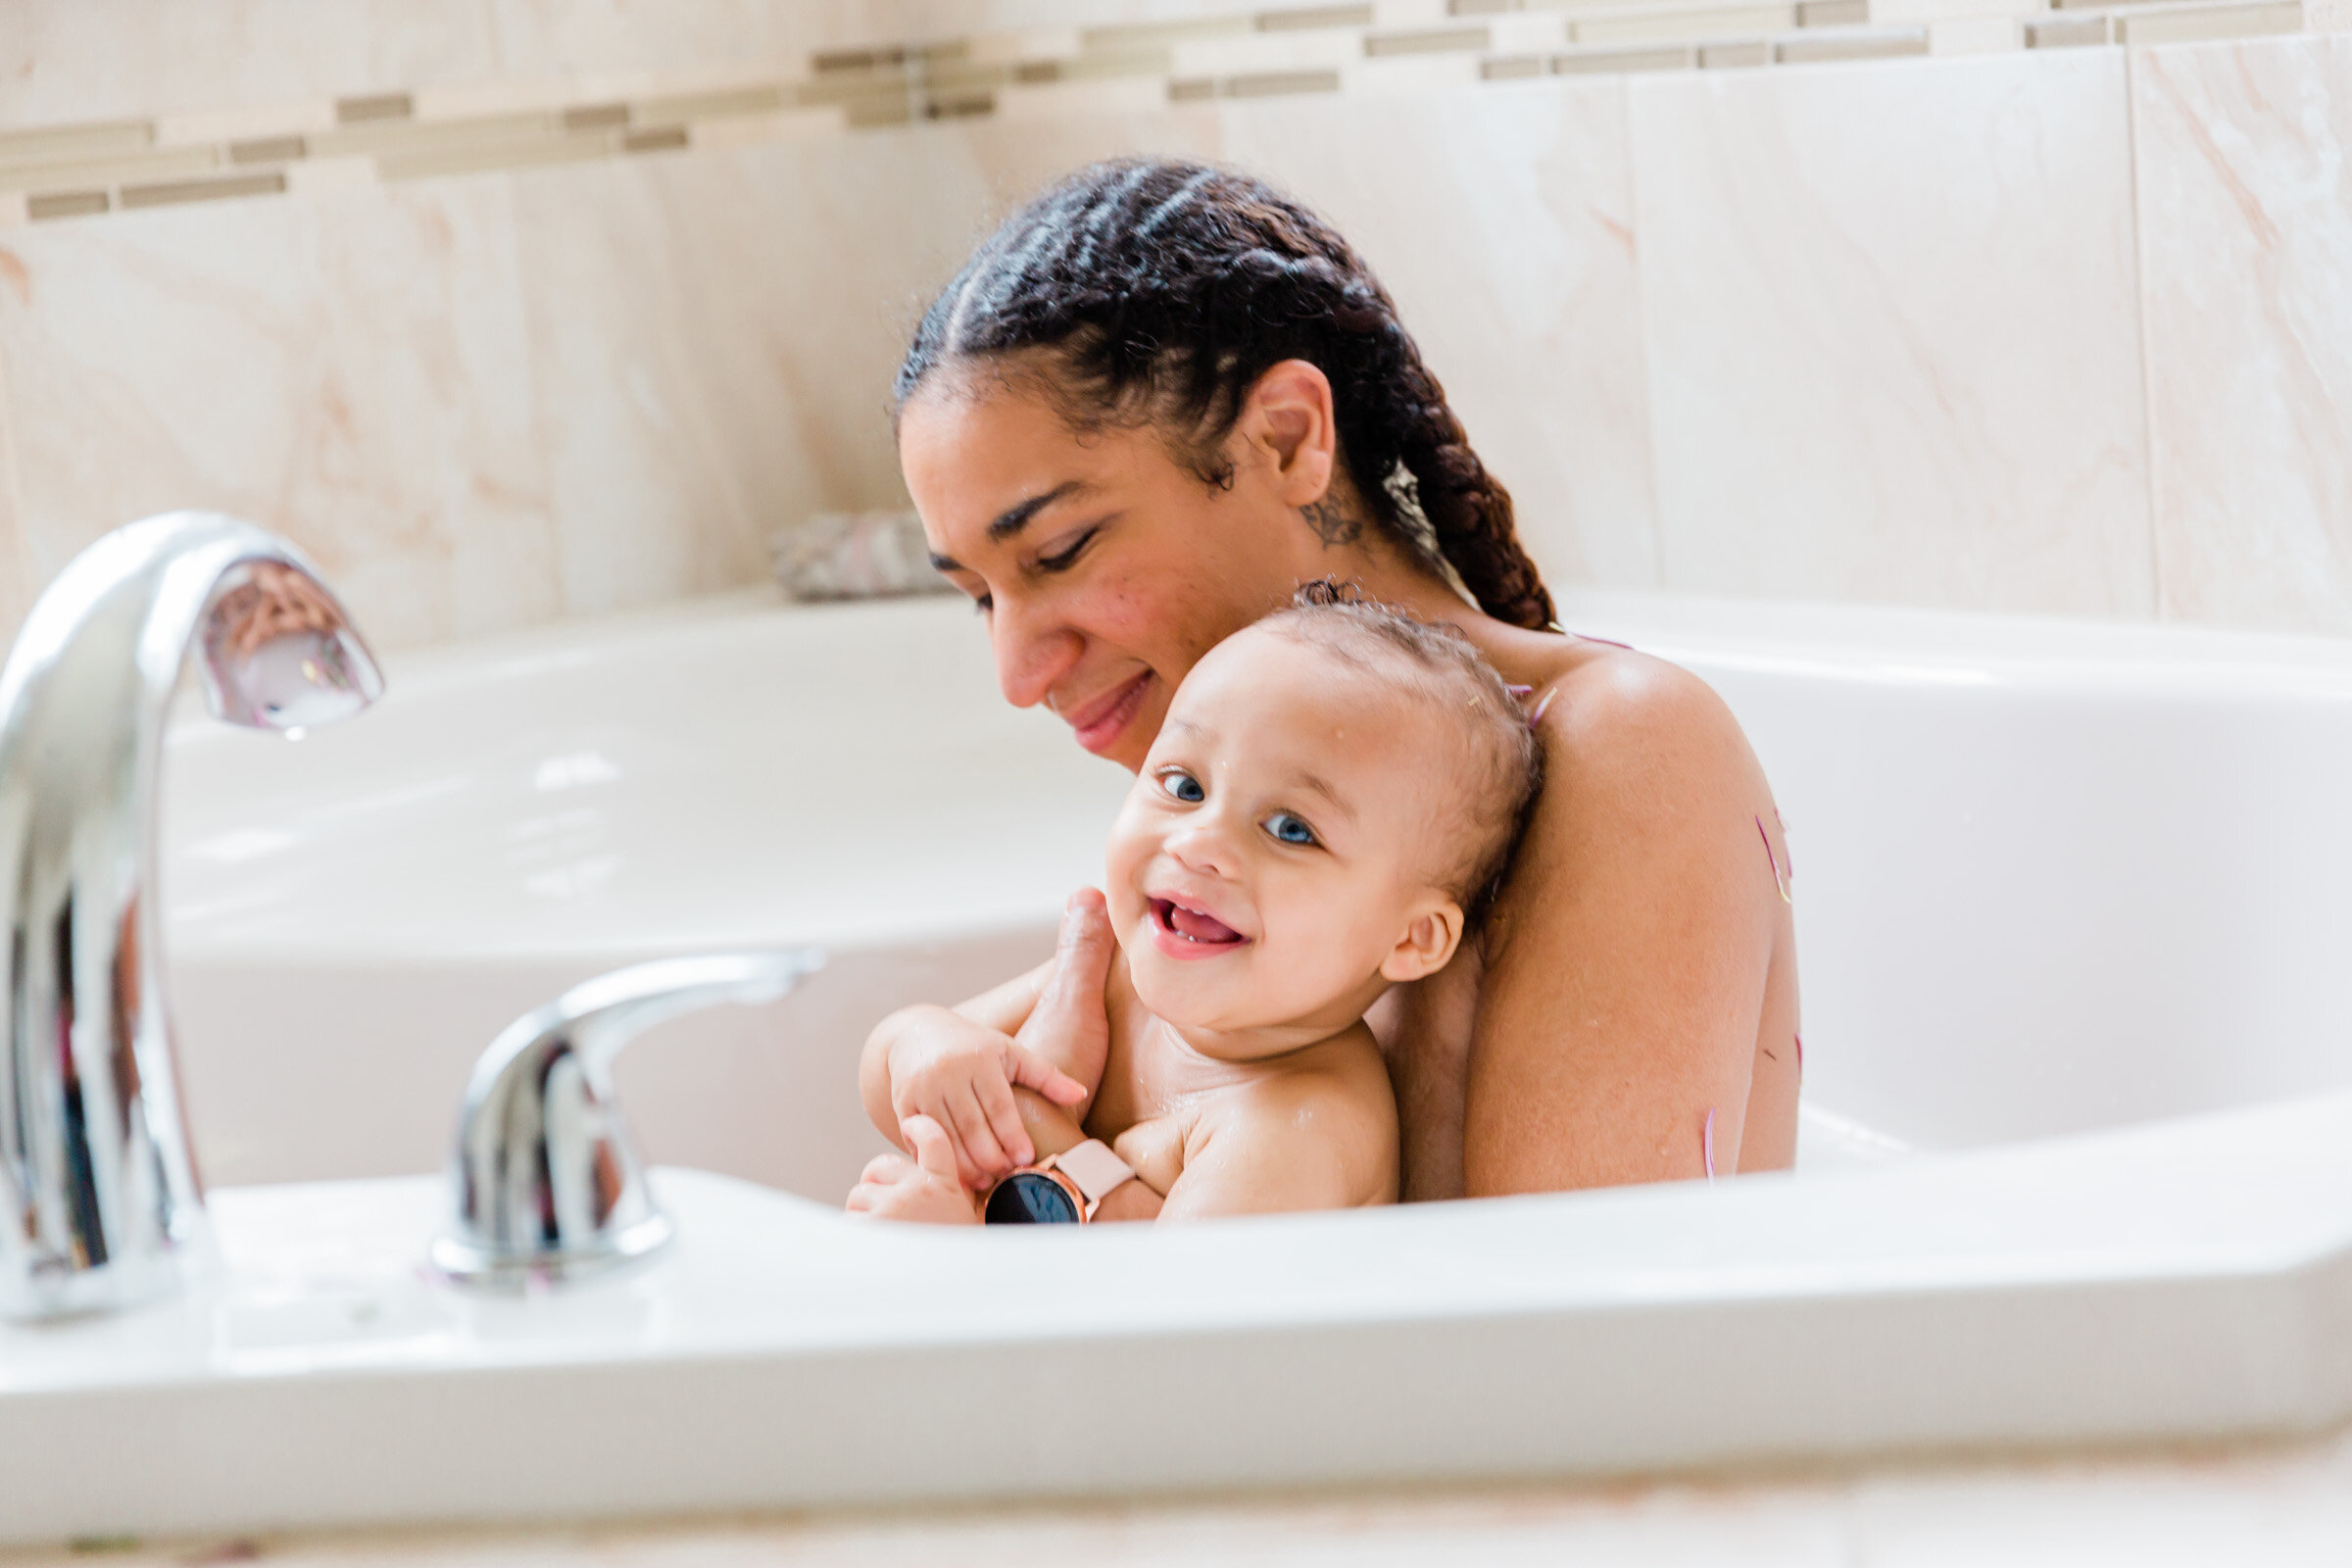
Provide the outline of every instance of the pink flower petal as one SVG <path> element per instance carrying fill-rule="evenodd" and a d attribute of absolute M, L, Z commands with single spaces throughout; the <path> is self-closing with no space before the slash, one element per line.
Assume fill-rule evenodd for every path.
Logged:
<path fill-rule="evenodd" d="M 1760 814 L 1754 820 L 1767 853 L 1769 863 L 1772 869 L 1776 887 L 1785 903 L 1792 903 L 1788 881 L 1784 878 L 1779 860 L 1773 848 L 1769 833 L 1762 824 Z"/>
<path fill-rule="evenodd" d="M 1716 1112 L 1714 1107 L 1709 1108 L 1702 1131 L 1702 1157 L 1707 1180 L 1712 1183 L 1716 1177 L 1713 1149 L 1713 1129 Z"/>

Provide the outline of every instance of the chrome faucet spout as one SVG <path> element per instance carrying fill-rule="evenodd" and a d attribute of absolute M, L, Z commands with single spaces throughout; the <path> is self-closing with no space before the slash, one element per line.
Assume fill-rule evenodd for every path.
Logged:
<path fill-rule="evenodd" d="M 295 735 L 368 707 L 383 690 L 380 673 L 340 605 L 293 547 L 250 523 L 216 514 L 175 512 L 110 532 L 73 561 L 34 605 L 0 674 L 0 909 L 5 911 L 6 1045 L 0 1053 L 0 1316 L 31 1318 L 119 1309 L 170 1293 L 205 1245 L 201 1187 L 181 1109 L 169 1010 L 156 873 L 157 793 L 167 715 L 191 646 L 213 713 L 229 722 Z"/>
<path fill-rule="evenodd" d="M 570 1281 L 645 1257 L 668 1242 L 671 1222 L 657 1204 L 612 1091 L 611 1069 L 623 1045 L 658 1022 L 721 1003 L 751 1004 L 777 1000 L 825 963 L 820 950 L 801 949 L 658 959 L 595 977 L 517 1019 L 499 1035 L 476 1062 L 461 1114 L 452 1163 L 452 1223 L 432 1247 L 432 1263 L 455 1283 L 501 1290 Z"/>

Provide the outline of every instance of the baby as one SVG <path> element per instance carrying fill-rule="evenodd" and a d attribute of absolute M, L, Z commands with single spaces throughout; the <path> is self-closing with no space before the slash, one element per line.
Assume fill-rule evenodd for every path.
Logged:
<path fill-rule="evenodd" d="M 961 1009 L 905 1008 L 875 1029 L 860 1068 L 865 1103 L 877 1126 L 913 1154 L 878 1156 L 849 1200 L 852 1212 L 933 1222 L 1085 1222 L 1108 1200 L 1105 1216 L 1176 1218 L 1394 1202 L 1399 1182 L 1398 1122 L 1383 1056 L 1363 1014 L 1390 986 L 1429 976 L 1448 963 L 1502 869 L 1539 781 L 1540 754 L 1516 698 L 1459 634 L 1314 584 L 1295 604 L 1217 645 L 1184 679 L 1110 835 L 1106 858 L 1106 909 L 1117 946 L 1103 990 L 1108 1028 L 1027 1029 L 1049 982 L 1067 984 L 1072 956 Z M 1066 1108 L 1079 1129 L 1054 1139 L 1052 1114 L 1022 1116 L 1014 1085 Z M 1091 890 L 1075 899 L 1066 934 L 1084 925 Z M 1029 1166 L 1038 1144 L 1060 1151 Z"/>

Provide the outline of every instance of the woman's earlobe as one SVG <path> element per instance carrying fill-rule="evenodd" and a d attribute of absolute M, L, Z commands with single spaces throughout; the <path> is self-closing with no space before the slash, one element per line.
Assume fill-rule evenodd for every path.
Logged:
<path fill-rule="evenodd" d="M 1299 506 L 1325 499 L 1337 474 L 1335 408 L 1329 380 L 1320 368 L 1303 360 L 1289 360 L 1269 368 L 1248 391 L 1247 403 L 1255 437 L 1267 451 L 1290 505 Z"/>

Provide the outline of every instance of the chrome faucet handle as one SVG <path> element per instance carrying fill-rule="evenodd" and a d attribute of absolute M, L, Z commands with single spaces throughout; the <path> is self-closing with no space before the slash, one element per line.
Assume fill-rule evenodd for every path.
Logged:
<path fill-rule="evenodd" d="M 670 1238 L 671 1224 L 654 1200 L 611 1088 L 610 1067 L 629 1039 L 658 1022 L 718 1003 L 756 1004 L 780 998 L 825 961 L 819 950 L 806 949 L 663 959 L 636 965 L 588 980 L 510 1024 L 481 1055 L 472 1074 L 459 1123 L 452 1172 L 454 1211 L 451 1227 L 432 1245 L 432 1262 L 448 1277 L 466 1284 L 514 1287 L 532 1279 L 564 1280 L 647 1255 Z"/>
<path fill-rule="evenodd" d="M 359 711 L 382 693 L 382 677 L 340 606 L 293 546 L 247 521 L 186 511 L 148 518 L 106 534 L 71 562 L 33 605 L 0 673 L 0 957 L 11 1004 L 0 1026 L 0 1317 L 38 1318 L 122 1308 L 169 1293 L 202 1248 L 202 1193 L 180 1107 L 156 877 L 157 795 L 168 712 L 191 647 L 200 648 L 202 680 L 217 717 L 289 735 Z"/>

